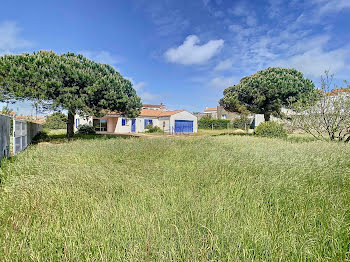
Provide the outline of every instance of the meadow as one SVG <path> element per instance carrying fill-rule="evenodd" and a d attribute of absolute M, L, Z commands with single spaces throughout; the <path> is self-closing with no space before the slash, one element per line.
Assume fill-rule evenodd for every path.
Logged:
<path fill-rule="evenodd" d="M 239 261 L 350 261 L 350 145 L 314 141 L 308 142 L 298 139 L 294 141 L 243 136 L 217 136 L 190 137 L 185 139 L 159 138 L 146 139 L 97 136 L 92 139 L 80 139 L 34 145 L 14 157 L 3 162 L 0 171 L 0 261 Z"/>

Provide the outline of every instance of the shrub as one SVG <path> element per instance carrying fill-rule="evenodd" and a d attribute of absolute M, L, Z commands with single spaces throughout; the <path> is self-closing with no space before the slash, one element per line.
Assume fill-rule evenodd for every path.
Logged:
<path fill-rule="evenodd" d="M 232 122 L 232 127 L 234 128 L 241 129 L 245 129 L 249 128 L 252 122 L 252 120 L 247 117 L 248 116 L 243 115 L 238 118 L 234 119 Z"/>
<path fill-rule="evenodd" d="M 84 124 L 85 125 L 80 125 L 78 128 L 78 129 L 77 133 L 80 134 L 96 134 L 95 128 L 94 127 L 90 125 Z"/>
<path fill-rule="evenodd" d="M 273 121 L 268 121 L 263 123 L 262 123 L 255 129 L 254 134 L 258 136 L 265 137 L 285 138 L 287 137 L 287 134 L 285 128 L 284 129 L 283 125 Z"/>
<path fill-rule="evenodd" d="M 147 124 L 146 129 L 149 129 L 145 132 L 148 133 L 153 133 L 162 132 L 161 128 L 157 126 L 148 125 Z"/>
<path fill-rule="evenodd" d="M 198 120 L 198 128 L 207 129 L 226 129 L 230 122 L 229 120 L 219 119 L 214 119 L 204 118 L 200 118 L 202 119 Z"/>
<path fill-rule="evenodd" d="M 49 137 L 47 133 L 45 131 L 41 131 L 37 133 L 33 138 L 31 142 L 35 144 L 36 143 L 42 142 L 45 141 L 49 141 Z"/>
<path fill-rule="evenodd" d="M 45 122 L 44 125 L 45 128 L 54 129 L 65 129 L 67 125 L 67 117 L 65 114 L 58 112 L 56 112 L 48 116 L 47 117 Z"/>

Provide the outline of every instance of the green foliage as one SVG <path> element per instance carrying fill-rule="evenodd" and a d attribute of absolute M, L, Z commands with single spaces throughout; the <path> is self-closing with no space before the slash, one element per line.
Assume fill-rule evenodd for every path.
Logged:
<path fill-rule="evenodd" d="M 4 106 L 3 106 L 1 111 L 0 112 L 1 114 L 6 115 L 10 115 L 10 114 L 12 110 L 6 105 Z"/>
<path fill-rule="evenodd" d="M 1 183 L 0 194 L 0 261 L 213 261 L 347 261 L 349 256 L 349 210 L 350 188 L 350 147 L 343 144 L 318 141 L 310 143 L 292 143 L 278 139 L 262 139 L 246 136 L 229 136 L 175 139 L 154 138 L 150 139 L 127 139 L 112 137 L 108 139 L 101 135 L 86 139 L 86 135 L 77 140 L 42 146 L 33 146 L 11 159 L 5 160 L 0 170 Z"/>
<path fill-rule="evenodd" d="M 36 143 L 49 141 L 50 137 L 49 139 L 48 133 L 44 131 L 41 131 L 37 133 L 32 140 L 33 145 L 34 144 Z"/>
<path fill-rule="evenodd" d="M 268 68 L 252 75 L 242 78 L 239 84 L 229 87 L 223 91 L 224 96 L 219 102 L 226 110 L 233 111 L 241 111 L 248 110 L 252 112 L 265 114 L 265 118 L 268 122 L 271 114 L 278 115 L 281 113 L 281 106 L 290 106 L 296 103 L 307 103 L 313 97 L 317 96 L 318 92 L 314 88 L 314 84 L 310 79 L 304 78 L 303 74 L 295 69 L 279 68 Z"/>
<path fill-rule="evenodd" d="M 67 116 L 64 114 L 60 112 L 56 112 L 52 114 L 47 116 L 44 125 L 45 128 L 54 129 L 62 129 L 66 128 L 67 122 Z"/>
<path fill-rule="evenodd" d="M 228 120 L 221 119 L 217 119 L 205 118 L 205 117 L 198 120 L 198 128 L 205 129 L 226 129 L 229 124 L 230 126 L 230 121 Z"/>
<path fill-rule="evenodd" d="M 96 134 L 95 128 L 93 126 L 86 124 L 82 125 L 81 124 L 78 128 L 78 129 L 77 133 L 80 134 Z"/>
<path fill-rule="evenodd" d="M 162 132 L 161 128 L 157 126 L 149 125 L 146 126 L 147 131 L 144 132 L 149 133 L 158 133 Z"/>
<path fill-rule="evenodd" d="M 88 115 L 98 115 L 102 114 L 107 110 L 118 111 L 129 117 L 137 117 L 142 106 L 140 98 L 136 94 L 131 82 L 123 77 L 111 66 L 94 62 L 80 55 L 69 53 L 58 55 L 51 51 L 40 51 L 32 54 L 12 55 L 6 55 L 0 58 L 0 94 L 8 100 L 15 99 L 28 99 L 38 103 L 44 104 L 51 109 L 59 108 L 68 110 L 67 136 L 71 136 L 74 128 L 74 116 L 76 113 Z"/>
<path fill-rule="evenodd" d="M 233 120 L 232 122 L 232 126 L 233 128 L 242 129 L 249 129 L 252 122 L 251 118 L 250 120 L 246 115 L 241 115 L 240 117 Z"/>
<path fill-rule="evenodd" d="M 284 129 L 283 124 L 280 124 L 274 121 L 267 121 L 269 122 L 264 122 L 259 125 L 254 131 L 254 134 L 261 137 L 281 138 L 286 138 L 287 136 L 286 130 Z"/>

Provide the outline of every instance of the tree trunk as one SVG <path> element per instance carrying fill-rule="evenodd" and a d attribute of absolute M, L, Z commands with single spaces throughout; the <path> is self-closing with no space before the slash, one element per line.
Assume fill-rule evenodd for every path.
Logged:
<path fill-rule="evenodd" d="M 264 120 L 266 121 L 270 121 L 270 119 L 271 113 L 266 113 L 268 112 L 264 113 Z"/>
<path fill-rule="evenodd" d="M 74 113 L 71 112 L 73 111 L 68 111 L 68 115 L 67 128 L 67 138 L 73 137 L 74 135 Z"/>

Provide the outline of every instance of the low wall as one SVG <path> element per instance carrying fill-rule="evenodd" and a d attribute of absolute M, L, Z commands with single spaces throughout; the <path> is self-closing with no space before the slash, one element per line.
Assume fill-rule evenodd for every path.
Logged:
<path fill-rule="evenodd" d="M 10 153 L 10 140 L 11 118 L 7 116 L 3 115 L 0 115 L 0 160 L 1 162 L 2 158 L 9 157 Z"/>
<path fill-rule="evenodd" d="M 29 144 L 31 143 L 33 138 L 43 129 L 43 125 L 31 122 L 27 122 L 27 144 Z"/>
<path fill-rule="evenodd" d="M 16 154 L 21 151 L 25 149 L 32 141 L 36 134 L 42 130 L 43 126 L 40 124 L 35 123 L 24 120 L 14 119 L 13 120 L 13 154 Z"/>

